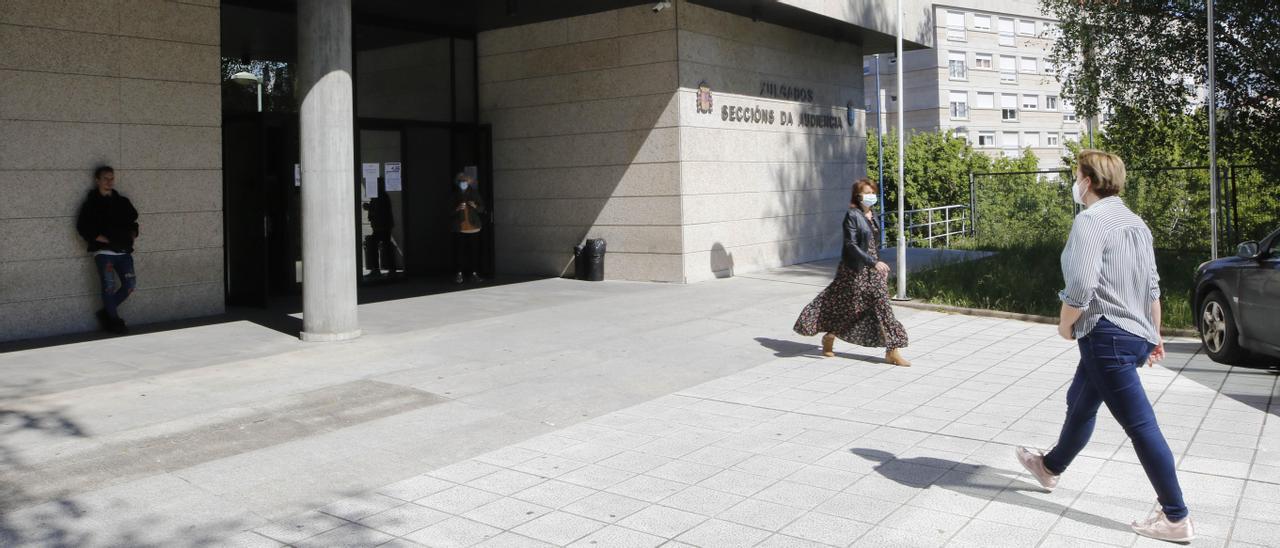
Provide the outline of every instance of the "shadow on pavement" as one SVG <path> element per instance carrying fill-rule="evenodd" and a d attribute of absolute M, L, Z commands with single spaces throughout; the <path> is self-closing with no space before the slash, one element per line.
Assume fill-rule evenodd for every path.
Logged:
<path fill-rule="evenodd" d="M 924 489 L 934 486 L 970 497 L 991 500 L 1002 494 L 1002 501 L 1023 507 L 1049 511 L 1084 524 L 1114 530 L 1127 532 L 1131 529 L 1127 524 L 1078 510 L 1050 501 L 1029 496 L 1022 493 L 1026 491 L 1044 492 L 1040 487 L 1021 480 L 1009 480 L 1019 472 L 987 466 L 928 457 L 917 457 L 901 459 L 886 451 L 867 448 L 851 448 L 850 452 L 865 459 L 879 463 L 873 469 L 882 476 L 904 486 Z M 1014 457 L 1010 449 L 1010 461 Z"/>
<path fill-rule="evenodd" d="M 266 538 L 292 543 L 312 535 L 327 534 L 326 540 L 315 540 L 315 546 L 376 546 L 392 540 L 392 536 L 371 528 L 349 527 L 351 523 L 406 502 L 384 497 L 388 508 L 365 508 L 356 503 L 344 504 L 342 499 L 320 509 L 331 517 L 308 512 L 270 522 L 250 512 L 226 512 L 240 503 L 231 496 L 210 494 L 205 499 L 194 503 L 199 509 L 220 513 L 218 517 L 191 513 L 193 502 L 187 499 L 155 504 L 157 492 L 115 491 L 113 496 L 102 493 L 127 482 L 146 482 L 174 470 L 145 473 L 124 472 L 115 481 L 81 493 L 65 489 L 46 490 L 18 479 L 45 471 L 47 462 L 24 457 L 20 448 L 34 436 L 62 440 L 92 440 L 85 428 L 59 410 L 35 411 L 0 407 L 0 547 L 78 548 L 94 546 L 131 547 L 208 547 L 277 545 Z M 393 513 L 378 521 L 385 527 L 402 528 L 409 520 Z M 156 453 L 140 447 L 135 456 L 141 462 L 157 458 Z M 335 494 L 340 497 L 362 497 L 368 494 L 343 489 Z M 318 508 L 322 502 L 301 503 L 303 508 Z M 98 460 L 87 465 L 104 464 Z"/>
<path fill-rule="evenodd" d="M 802 356 L 818 358 L 823 358 L 820 345 L 762 337 L 756 337 L 755 340 L 762 346 L 774 352 L 774 357 L 797 357 Z M 834 358 L 842 358 L 874 364 L 887 364 L 883 359 L 837 351 Z"/>
<path fill-rule="evenodd" d="M 303 324 L 300 316 L 302 309 L 302 295 L 275 297 L 265 306 L 229 306 L 224 314 L 199 318 L 142 324 L 130 325 L 130 336 L 243 321 L 247 321 L 292 337 L 299 337 Z M 358 304 L 362 305 L 469 290 L 529 282 L 544 278 L 530 277 L 501 277 L 477 284 L 471 283 L 460 285 L 434 278 L 412 278 L 396 283 L 366 284 L 359 289 Z M 92 331 L 40 338 L 0 342 L 0 353 L 28 350 L 116 338 L 118 336 L 98 331 Z M 126 304 L 121 313 L 127 318 L 128 312 Z"/>

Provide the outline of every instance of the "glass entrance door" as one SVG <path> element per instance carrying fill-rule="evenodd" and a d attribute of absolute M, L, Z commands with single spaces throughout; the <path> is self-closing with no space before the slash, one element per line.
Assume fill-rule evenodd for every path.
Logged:
<path fill-rule="evenodd" d="M 398 130 L 361 130 L 359 138 L 360 153 L 359 194 L 361 198 L 360 216 L 360 275 L 364 281 L 395 279 L 402 277 L 405 271 L 404 188 L 402 154 L 402 133 Z"/>

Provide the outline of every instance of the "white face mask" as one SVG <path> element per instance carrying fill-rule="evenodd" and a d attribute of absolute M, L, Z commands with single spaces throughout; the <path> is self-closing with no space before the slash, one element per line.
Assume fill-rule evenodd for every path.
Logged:
<path fill-rule="evenodd" d="M 878 201 L 878 198 L 876 194 L 861 194 L 861 203 L 868 207 L 872 207 L 876 205 Z"/>
<path fill-rule="evenodd" d="M 469 184 L 465 181 L 459 181 L 457 184 L 461 190 L 466 190 Z"/>
<path fill-rule="evenodd" d="M 1088 191 L 1082 190 L 1084 187 L 1084 183 L 1082 179 L 1077 179 L 1076 183 L 1073 186 L 1072 192 L 1074 201 L 1081 206 L 1085 205 L 1084 197 L 1087 192 Z"/>

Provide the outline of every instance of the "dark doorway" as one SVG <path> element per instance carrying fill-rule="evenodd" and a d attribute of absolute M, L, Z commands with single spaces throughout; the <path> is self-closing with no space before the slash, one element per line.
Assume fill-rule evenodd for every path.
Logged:
<path fill-rule="evenodd" d="M 362 296 L 366 286 L 400 283 L 411 277 L 448 277 L 454 267 L 453 238 L 449 225 L 448 199 L 455 172 L 470 171 L 478 178 L 483 198 L 493 204 L 490 130 L 478 123 L 475 26 L 471 15 L 453 13 L 461 19 L 445 25 L 413 22 L 357 10 L 352 37 L 355 178 L 352 189 L 356 210 L 356 258 Z M 302 237 L 299 206 L 302 181 L 295 180 L 295 167 L 299 161 L 298 108 L 294 84 L 297 54 L 292 2 L 227 2 L 223 11 L 223 137 L 226 297 L 229 305 L 267 306 L 301 293 Z M 493 225 L 490 216 L 483 229 L 480 273 L 493 275 Z M 261 81 L 261 112 L 255 86 L 243 84 L 255 76 Z"/>
<path fill-rule="evenodd" d="M 223 129 L 224 224 L 227 304 L 265 306 L 271 296 L 300 293 L 301 236 L 298 181 L 294 173 L 298 160 L 297 116 L 290 113 L 230 113 L 224 116 Z"/>

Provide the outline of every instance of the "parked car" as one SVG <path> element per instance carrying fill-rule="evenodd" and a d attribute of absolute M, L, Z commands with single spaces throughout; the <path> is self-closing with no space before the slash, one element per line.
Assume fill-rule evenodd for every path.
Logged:
<path fill-rule="evenodd" d="M 1217 259 L 1201 264 L 1198 268 L 1191 297 L 1192 309 L 1196 314 L 1196 324 L 1209 357 L 1216 362 L 1228 364 L 1241 364 L 1252 354 L 1280 359 L 1280 230 L 1276 230 L 1260 242 L 1249 241 L 1239 244 L 1236 256 Z"/>

